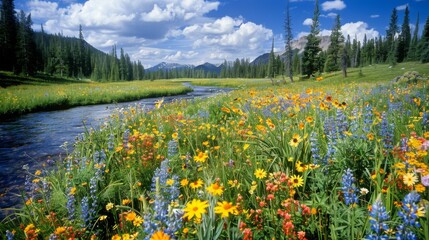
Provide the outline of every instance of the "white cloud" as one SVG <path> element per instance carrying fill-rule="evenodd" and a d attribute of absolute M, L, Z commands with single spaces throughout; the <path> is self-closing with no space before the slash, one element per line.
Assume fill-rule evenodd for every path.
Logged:
<path fill-rule="evenodd" d="M 370 18 L 378 18 L 381 16 L 377 14 L 372 14 L 374 15 L 370 15 Z"/>
<path fill-rule="evenodd" d="M 346 8 L 346 4 L 341 0 L 336 0 L 332 1 L 327 1 L 323 3 L 322 4 L 322 8 L 324 11 L 337 10 L 341 10 L 345 8 Z"/>
<path fill-rule="evenodd" d="M 174 54 L 165 56 L 163 59 L 167 61 L 173 62 L 182 61 L 185 59 L 192 59 L 199 54 L 197 53 L 199 52 L 191 51 L 184 52 L 180 51 L 178 51 Z"/>
<path fill-rule="evenodd" d="M 400 11 L 405 10 L 408 6 L 408 4 L 404 4 L 404 5 L 397 6 L 396 9 L 396 10 Z"/>
<path fill-rule="evenodd" d="M 341 28 L 344 37 L 347 37 L 347 35 L 350 35 L 350 38 L 353 39 L 356 37 L 358 41 L 364 42 L 363 41 L 365 35 L 366 33 L 367 39 L 372 39 L 378 37 L 379 37 L 379 32 L 373 29 L 374 28 L 368 29 L 368 24 L 364 22 L 360 21 L 356 22 L 353 22 L 344 24 Z"/>
<path fill-rule="evenodd" d="M 313 24 L 313 20 L 310 18 L 308 18 L 304 20 L 303 25 L 307 26 L 311 26 Z"/>

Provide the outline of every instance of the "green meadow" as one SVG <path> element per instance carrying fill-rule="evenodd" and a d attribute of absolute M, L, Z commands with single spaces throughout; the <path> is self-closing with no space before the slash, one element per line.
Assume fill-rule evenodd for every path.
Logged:
<path fill-rule="evenodd" d="M 90 83 L 46 86 L 59 96 L 66 88 L 73 87 L 75 95 L 93 96 L 98 86 L 100 92 L 110 88 L 122 94 L 132 90 L 132 86 L 153 87 L 166 85 L 178 89 L 184 80 L 196 85 L 223 86 L 238 88 L 232 92 L 205 99 L 160 104 L 148 113 L 134 106 L 124 109 L 117 109 L 100 129 L 88 131 L 74 145 L 74 150 L 53 166 L 47 163 L 45 168 L 27 170 L 26 191 L 23 195 L 24 206 L 0 223 L 0 236 L 13 236 L 17 239 L 307 239 L 429 239 L 429 133 L 428 64 L 406 63 L 391 68 L 384 64 L 349 70 L 348 78 L 343 78 L 339 72 L 321 75 L 314 79 L 284 83 L 282 76 L 276 77 L 280 84 L 272 85 L 271 79 L 179 79 L 172 81 L 132 82 L 101 84 Z M 43 89 L 41 85 L 27 88 Z"/>

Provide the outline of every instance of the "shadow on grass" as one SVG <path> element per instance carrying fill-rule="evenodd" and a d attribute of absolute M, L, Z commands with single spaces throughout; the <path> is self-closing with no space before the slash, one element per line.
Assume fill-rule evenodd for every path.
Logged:
<path fill-rule="evenodd" d="M 56 76 L 53 76 L 41 73 L 38 73 L 33 76 L 16 75 L 10 72 L 0 71 L 0 87 L 6 88 L 11 86 L 24 85 L 49 85 L 54 83 L 57 84 L 83 83 L 88 82 L 87 80 L 81 80 L 64 78 Z"/>

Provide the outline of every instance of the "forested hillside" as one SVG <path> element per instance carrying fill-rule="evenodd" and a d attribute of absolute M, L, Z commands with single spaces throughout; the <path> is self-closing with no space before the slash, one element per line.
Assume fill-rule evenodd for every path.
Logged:
<path fill-rule="evenodd" d="M 7 71 L 12 71 L 16 74 L 29 75 L 33 75 L 38 72 L 65 77 L 82 79 L 83 78 L 90 78 L 96 81 L 105 81 L 136 80 L 143 79 L 144 69 L 142 65 L 139 61 L 135 62 L 131 61 L 129 56 L 121 48 L 119 56 L 115 45 L 111 52 L 107 54 L 93 47 L 85 41 L 83 36 L 82 27 L 79 30 L 79 38 L 63 36 L 62 34 L 56 34 L 54 35 L 45 33 L 42 26 L 41 32 L 34 32 L 32 25 L 31 14 L 27 14 L 22 11 L 16 14 L 13 0 L 3 0 L 1 5 L 0 24 L 0 70 Z"/>

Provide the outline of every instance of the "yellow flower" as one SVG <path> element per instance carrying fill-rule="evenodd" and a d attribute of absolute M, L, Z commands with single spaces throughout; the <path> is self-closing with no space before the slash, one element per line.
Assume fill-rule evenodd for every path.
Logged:
<path fill-rule="evenodd" d="M 174 184 L 174 180 L 172 179 L 168 179 L 166 182 L 166 184 L 170 186 Z"/>
<path fill-rule="evenodd" d="M 121 240 L 121 235 L 120 237 L 117 233 L 116 235 L 112 236 L 111 240 Z"/>
<path fill-rule="evenodd" d="M 70 195 L 74 195 L 76 192 L 76 187 L 72 187 L 70 190 Z"/>
<path fill-rule="evenodd" d="M 426 212 L 425 211 L 425 207 L 419 207 L 417 210 L 416 215 L 419 217 L 424 217 Z"/>
<path fill-rule="evenodd" d="M 112 203 L 108 203 L 108 205 L 107 203 L 105 207 L 107 211 L 111 210 L 114 206 L 114 204 Z"/>
<path fill-rule="evenodd" d="M 182 179 L 180 183 L 182 187 L 184 187 L 188 185 L 189 184 L 189 180 L 185 178 L 186 179 Z"/>
<path fill-rule="evenodd" d="M 298 175 L 293 175 L 290 180 L 294 188 L 295 187 L 299 187 L 303 185 L 304 181 L 302 177 Z"/>
<path fill-rule="evenodd" d="M 425 190 L 425 186 L 420 183 L 415 185 L 415 190 L 420 193 L 424 192 Z"/>
<path fill-rule="evenodd" d="M 129 221 L 133 221 L 135 220 L 137 215 L 136 214 L 136 213 L 132 211 L 128 213 L 127 213 L 125 217 L 126 220 Z"/>
<path fill-rule="evenodd" d="M 374 139 L 374 135 L 372 133 L 368 133 L 367 136 L 368 140 L 372 141 Z"/>
<path fill-rule="evenodd" d="M 156 232 L 151 236 L 150 240 L 170 240 L 170 236 L 167 234 L 166 234 L 162 231 L 158 231 Z"/>
<path fill-rule="evenodd" d="M 176 132 L 172 134 L 172 138 L 175 139 L 179 138 L 178 137 L 178 133 Z"/>
<path fill-rule="evenodd" d="M 291 145 L 293 147 L 297 147 L 302 140 L 302 139 L 298 134 L 294 134 L 292 138 L 289 143 L 289 145 Z"/>
<path fill-rule="evenodd" d="M 144 221 L 144 219 L 142 217 L 138 216 L 134 219 L 133 224 L 133 225 L 137 227 L 142 225 Z"/>
<path fill-rule="evenodd" d="M 408 186 L 413 186 L 418 180 L 417 176 L 413 173 L 408 173 L 404 175 L 403 176 L 403 180 L 404 184 L 406 184 Z"/>
<path fill-rule="evenodd" d="M 204 163 L 207 160 L 208 156 L 207 152 L 203 152 L 199 151 L 198 155 L 194 156 L 194 161 L 196 162 L 200 162 Z"/>
<path fill-rule="evenodd" d="M 255 170 L 254 175 L 257 177 L 255 178 L 261 179 L 265 178 L 267 176 L 267 172 L 263 169 L 258 168 L 258 169 Z"/>
<path fill-rule="evenodd" d="M 224 191 L 224 187 L 219 185 L 218 183 L 214 183 L 212 184 L 208 187 L 206 188 L 207 192 L 213 195 L 214 196 L 218 196 L 222 195 L 223 191 Z"/>
<path fill-rule="evenodd" d="M 306 118 L 306 122 L 311 123 L 313 122 L 313 118 L 310 116 Z"/>
<path fill-rule="evenodd" d="M 225 217 L 225 218 L 229 217 L 229 214 L 237 215 L 238 214 L 237 207 L 232 204 L 231 202 L 224 201 L 222 202 L 218 202 L 216 207 L 214 208 L 215 212 L 215 213 L 220 214 L 222 218 Z"/>
<path fill-rule="evenodd" d="M 36 176 L 42 175 L 40 174 L 42 173 L 41 170 L 37 170 L 35 173 Z"/>
<path fill-rule="evenodd" d="M 24 230 L 25 233 L 29 232 L 29 231 L 34 229 L 35 227 L 35 225 L 33 224 L 29 224 L 29 226 L 28 224 Z"/>
<path fill-rule="evenodd" d="M 103 215 L 99 217 L 100 222 L 101 221 L 105 221 L 103 220 L 107 219 L 107 215 Z"/>
<path fill-rule="evenodd" d="M 202 187 L 203 185 L 203 181 L 200 179 L 199 179 L 195 181 L 190 183 L 191 184 L 189 184 L 192 189 L 196 189 Z"/>
<path fill-rule="evenodd" d="M 127 205 L 132 202 L 131 201 L 130 199 L 123 199 L 122 201 L 122 205 Z"/>
<path fill-rule="evenodd" d="M 190 220 L 194 217 L 197 219 L 201 219 L 202 215 L 202 214 L 207 213 L 206 209 L 208 206 L 208 202 L 206 201 L 202 201 L 198 199 L 193 199 L 192 201 L 187 203 L 185 208 L 184 209 L 185 213 L 183 217 L 185 218 L 189 218 L 187 219 Z"/>
<path fill-rule="evenodd" d="M 64 227 L 57 227 L 55 230 L 54 234 L 56 235 L 60 235 L 66 231 L 66 228 Z"/>
<path fill-rule="evenodd" d="M 303 172 L 307 170 L 308 166 L 304 164 L 300 161 L 297 161 L 295 165 L 296 170 L 299 172 Z"/>

